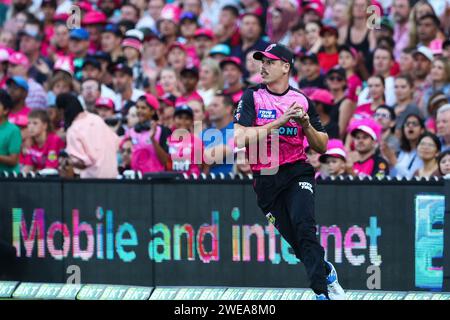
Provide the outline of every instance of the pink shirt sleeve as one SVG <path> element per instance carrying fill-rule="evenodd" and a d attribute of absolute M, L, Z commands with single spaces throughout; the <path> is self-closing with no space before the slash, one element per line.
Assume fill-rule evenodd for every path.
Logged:
<path fill-rule="evenodd" d="M 90 155 L 85 147 L 87 141 L 83 141 L 83 135 L 80 135 L 78 131 L 73 128 L 69 128 L 67 135 L 67 146 L 66 150 L 69 155 L 74 157 L 82 161 L 85 166 L 90 166 L 94 163 L 94 159 Z"/>

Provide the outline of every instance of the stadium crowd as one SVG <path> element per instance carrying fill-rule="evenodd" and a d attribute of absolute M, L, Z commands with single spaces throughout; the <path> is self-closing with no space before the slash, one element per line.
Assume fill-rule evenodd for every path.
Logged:
<path fill-rule="evenodd" d="M 327 152 L 321 155 L 306 146 L 310 163 L 316 168 L 318 177 L 349 175 L 380 177 L 427 177 L 448 175 L 450 169 L 450 0 L 184 0 L 174 1 L 154 0 L 2 0 L 0 11 L 0 172 L 58 172 L 61 177 L 114 178 L 130 170 L 146 173 L 164 172 L 203 173 L 250 173 L 248 162 L 236 160 L 241 152 L 233 146 L 233 115 L 245 88 L 262 82 L 258 62 L 252 58 L 255 51 L 264 50 L 272 43 L 284 44 L 295 53 L 295 64 L 290 76 L 290 85 L 302 91 L 314 102 L 318 114 L 330 138 Z"/>

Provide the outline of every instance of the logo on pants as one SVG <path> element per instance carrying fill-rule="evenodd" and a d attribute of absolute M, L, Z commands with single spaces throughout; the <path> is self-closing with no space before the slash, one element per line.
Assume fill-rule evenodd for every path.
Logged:
<path fill-rule="evenodd" d="M 266 217 L 269 222 L 270 223 L 274 225 L 275 223 L 275 217 L 269 212 L 270 213 L 266 214 Z"/>
<path fill-rule="evenodd" d="M 308 190 L 312 193 L 313 193 L 313 187 L 311 183 L 303 182 L 299 182 L 299 187 L 300 185 L 301 189 Z"/>

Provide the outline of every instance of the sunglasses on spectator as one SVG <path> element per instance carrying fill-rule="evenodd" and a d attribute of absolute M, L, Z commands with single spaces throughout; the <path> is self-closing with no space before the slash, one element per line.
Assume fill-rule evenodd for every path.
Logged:
<path fill-rule="evenodd" d="M 331 81 L 341 81 L 345 80 L 341 77 L 335 76 L 331 76 L 327 78 Z"/>
<path fill-rule="evenodd" d="M 405 123 L 405 127 L 411 126 L 416 127 L 420 126 L 420 124 L 418 122 L 414 121 L 409 121 Z"/>
<path fill-rule="evenodd" d="M 374 119 L 375 118 L 390 119 L 390 115 L 389 114 L 381 113 L 375 113 L 374 115 Z"/>

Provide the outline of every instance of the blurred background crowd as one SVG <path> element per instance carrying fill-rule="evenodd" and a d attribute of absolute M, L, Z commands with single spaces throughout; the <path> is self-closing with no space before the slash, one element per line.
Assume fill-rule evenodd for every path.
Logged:
<path fill-rule="evenodd" d="M 144 173 L 175 172 L 191 174 L 210 173 L 251 173 L 248 163 L 235 161 L 237 153 L 233 141 L 233 113 L 245 89 L 262 81 L 258 62 L 251 57 L 256 50 L 263 50 L 271 43 L 283 43 L 295 53 L 295 64 L 290 76 L 290 85 L 303 91 L 315 104 L 319 116 L 330 137 L 327 153 L 321 155 L 307 147 L 309 159 L 320 178 L 343 175 L 382 177 L 438 177 L 450 174 L 450 0 L 184 0 L 175 1 L 153 0 L 1 0 L 0 9 L 0 173 L 56 173 L 63 177 L 114 178 L 131 171 Z"/>

